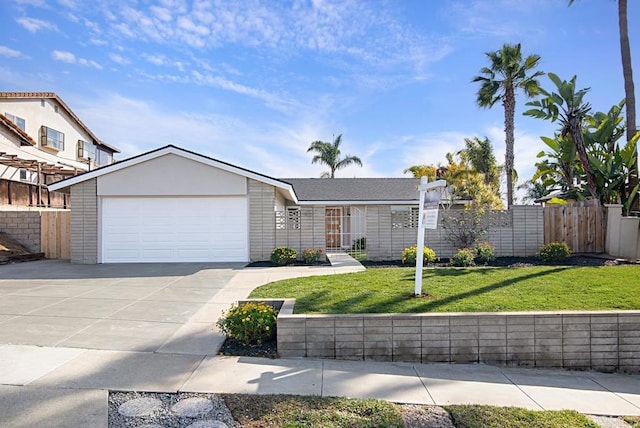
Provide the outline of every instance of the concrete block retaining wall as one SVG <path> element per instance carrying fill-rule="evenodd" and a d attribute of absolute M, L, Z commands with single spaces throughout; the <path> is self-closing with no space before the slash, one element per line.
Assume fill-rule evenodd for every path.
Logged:
<path fill-rule="evenodd" d="M 2 210 L 0 213 L 0 232 L 4 232 L 11 238 L 17 241 L 26 247 L 30 252 L 39 253 L 41 250 L 41 229 L 40 212 L 33 210 L 20 211 L 16 210 Z"/>
<path fill-rule="evenodd" d="M 293 302 L 286 300 L 278 316 L 277 343 L 279 355 L 284 358 L 306 357 L 357 360 L 467 363 L 480 362 L 492 364 L 544 367 L 561 367 L 571 369 L 589 369 L 607 372 L 618 371 L 640 374 L 640 311 L 604 312 L 519 313 L 396 314 L 318 315 L 293 315 Z"/>

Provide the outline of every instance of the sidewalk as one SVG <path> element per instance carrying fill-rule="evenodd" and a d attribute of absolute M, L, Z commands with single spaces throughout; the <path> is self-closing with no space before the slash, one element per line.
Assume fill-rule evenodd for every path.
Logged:
<path fill-rule="evenodd" d="M 640 415 L 640 376 L 472 365 L 394 363 L 301 359 L 270 359 L 216 356 L 224 337 L 211 331 L 212 324 L 231 303 L 246 297 L 253 288 L 268 282 L 293 277 L 358 271 L 364 269 L 358 263 L 339 255 L 332 267 L 243 268 L 181 329 L 157 352 L 140 352 L 18 345 L 0 345 L 0 426 L 25 427 L 79 426 L 106 427 L 108 415 L 108 391 L 193 392 L 315 395 L 382 399 L 396 402 L 438 405 L 466 403 L 524 407 L 532 409 L 573 409 L 583 413 L 603 415 Z"/>

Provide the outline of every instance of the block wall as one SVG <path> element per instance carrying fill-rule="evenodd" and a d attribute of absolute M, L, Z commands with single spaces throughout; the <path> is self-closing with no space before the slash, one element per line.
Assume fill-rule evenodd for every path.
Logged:
<path fill-rule="evenodd" d="M 0 211 L 0 232 L 4 233 L 21 244 L 33 253 L 37 253 L 41 252 L 41 227 L 40 212 L 36 211 L 25 211 L 10 210 L 6 211 Z"/>
<path fill-rule="evenodd" d="M 98 260 L 98 215 L 97 180 L 92 179 L 87 181 L 71 186 L 71 201 L 73 208 L 71 212 L 71 262 L 79 264 L 95 264 Z"/>
<path fill-rule="evenodd" d="M 400 314 L 315 315 L 290 315 L 292 311 L 278 316 L 278 353 L 285 358 L 305 357 L 338 359 L 417 362 L 482 363 L 505 365 L 562 368 L 608 372 L 619 371 L 640 374 L 640 311 L 604 312 L 514 313 Z"/>

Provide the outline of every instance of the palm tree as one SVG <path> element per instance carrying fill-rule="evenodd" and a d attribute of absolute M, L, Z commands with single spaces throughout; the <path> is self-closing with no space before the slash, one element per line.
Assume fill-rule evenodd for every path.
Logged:
<path fill-rule="evenodd" d="M 499 181 L 502 168 L 497 162 L 496 158 L 493 151 L 493 147 L 490 140 L 486 137 L 483 139 L 476 137 L 470 139 L 465 137 L 465 148 L 458 152 L 459 156 L 469 163 L 472 169 L 484 175 L 484 184 L 493 186 L 499 195 Z"/>
<path fill-rule="evenodd" d="M 626 130 L 627 142 L 631 142 L 638 130 L 636 126 L 636 117 L 635 94 L 632 69 L 631 54 L 628 31 L 627 6 L 627 0 L 617 0 L 618 8 L 618 16 L 620 47 L 624 81 L 626 112 Z M 630 172 L 629 181 L 629 189 L 634 189 L 639 183 L 638 177 L 637 152 L 635 153 L 636 159 Z M 639 201 L 632 201 L 633 210 L 637 210 L 639 205 Z M 567 4 L 572 5 L 576 0 L 569 0 Z"/>
<path fill-rule="evenodd" d="M 514 118 L 516 102 L 516 90 L 521 88 L 529 99 L 539 93 L 538 77 L 545 74 L 539 70 L 531 74 L 532 70 L 539 64 L 540 55 L 530 55 L 523 60 L 520 44 L 512 45 L 504 44 L 501 50 L 486 53 L 490 63 L 490 67 L 485 67 L 480 70 L 481 75 L 474 77 L 472 81 L 481 83 L 480 88 L 477 93 L 477 104 L 484 108 L 491 108 L 498 101 L 502 102 L 505 113 L 505 141 L 506 149 L 504 166 L 507 182 L 507 207 L 511 207 L 513 203 L 514 138 Z"/>
<path fill-rule="evenodd" d="M 323 178 L 335 178 L 335 172 L 348 166 L 354 164 L 362 167 L 362 161 L 356 156 L 348 155 L 341 159 L 340 157 L 341 153 L 339 147 L 341 143 L 342 133 L 336 137 L 332 143 L 321 141 L 313 141 L 307 151 L 308 152 L 315 152 L 316 154 L 312 159 L 312 163 L 321 163 L 326 165 L 330 168 L 330 172 L 325 172 L 320 176 Z"/>

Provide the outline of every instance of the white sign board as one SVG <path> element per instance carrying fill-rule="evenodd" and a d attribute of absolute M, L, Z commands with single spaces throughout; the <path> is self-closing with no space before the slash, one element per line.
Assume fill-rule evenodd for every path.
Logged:
<path fill-rule="evenodd" d="M 438 211 L 442 188 L 440 187 L 431 190 L 425 191 L 424 200 L 421 209 L 420 208 L 421 227 L 427 229 L 437 229 Z"/>
<path fill-rule="evenodd" d="M 422 177 L 419 188 L 420 194 L 419 217 L 419 222 L 416 253 L 415 295 L 418 296 L 422 294 L 422 278 L 424 241 L 425 229 L 437 229 L 438 209 L 442 189 L 446 186 L 446 181 L 442 180 L 438 180 L 434 182 L 429 183 L 425 177 Z"/>

